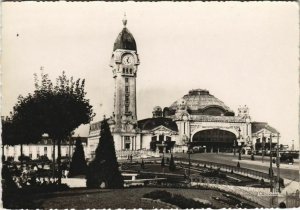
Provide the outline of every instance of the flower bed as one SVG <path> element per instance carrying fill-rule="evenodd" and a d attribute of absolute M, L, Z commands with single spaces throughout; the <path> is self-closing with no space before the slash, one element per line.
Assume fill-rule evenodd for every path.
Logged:
<path fill-rule="evenodd" d="M 206 204 L 196 201 L 192 199 L 185 198 L 184 196 L 177 194 L 173 194 L 164 190 L 158 190 L 147 193 L 142 197 L 147 198 L 149 198 L 154 200 L 158 200 L 177 206 L 180 208 L 213 208 L 213 206 L 209 204 Z"/>

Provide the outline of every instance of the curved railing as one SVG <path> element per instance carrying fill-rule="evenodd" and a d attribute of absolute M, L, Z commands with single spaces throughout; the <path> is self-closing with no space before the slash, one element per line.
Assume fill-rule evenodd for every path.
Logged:
<path fill-rule="evenodd" d="M 208 161 L 198 160 L 190 160 L 191 164 L 191 166 L 198 166 L 198 165 L 203 167 L 205 166 L 208 168 L 219 169 L 226 172 L 232 172 L 246 176 L 267 180 L 271 181 L 270 180 L 270 177 L 268 173 L 266 173 L 245 168 L 234 166 L 221 163 L 217 163 Z M 174 158 L 174 160 L 175 162 L 187 165 L 189 164 L 189 160 L 185 158 Z M 272 176 L 274 177 L 272 178 L 276 180 L 276 176 Z"/>

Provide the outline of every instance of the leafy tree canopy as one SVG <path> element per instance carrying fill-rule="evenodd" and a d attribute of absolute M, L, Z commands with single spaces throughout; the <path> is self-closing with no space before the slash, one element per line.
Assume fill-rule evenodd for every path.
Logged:
<path fill-rule="evenodd" d="M 47 133 L 53 140 L 61 140 L 69 136 L 73 130 L 82 124 L 86 124 L 90 122 L 94 116 L 93 111 L 88 99 L 85 98 L 86 94 L 84 90 L 85 84 L 85 80 L 76 79 L 76 81 L 72 78 L 74 77 L 68 78 L 64 71 L 56 80 L 56 84 L 54 85 L 47 74 L 41 73 L 40 79 L 35 73 L 35 90 L 33 94 L 29 94 L 25 97 L 19 96 L 17 104 L 14 107 L 11 116 L 14 127 L 23 138 L 23 143 L 29 143 L 40 140 L 42 134 Z"/>

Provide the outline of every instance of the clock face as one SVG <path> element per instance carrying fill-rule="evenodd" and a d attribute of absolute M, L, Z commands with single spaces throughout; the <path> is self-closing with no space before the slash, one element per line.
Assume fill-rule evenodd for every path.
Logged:
<path fill-rule="evenodd" d="M 124 65 L 129 65 L 133 64 L 134 59 L 132 55 L 128 54 L 124 56 L 123 55 L 122 62 Z"/>

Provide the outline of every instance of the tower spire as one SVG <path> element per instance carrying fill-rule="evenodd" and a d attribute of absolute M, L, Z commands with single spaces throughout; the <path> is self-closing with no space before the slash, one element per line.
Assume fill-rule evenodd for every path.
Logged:
<path fill-rule="evenodd" d="M 124 16 L 122 21 L 124 26 L 125 28 L 127 24 L 126 12 L 125 11 Z"/>

